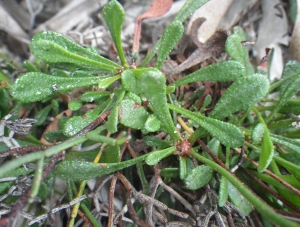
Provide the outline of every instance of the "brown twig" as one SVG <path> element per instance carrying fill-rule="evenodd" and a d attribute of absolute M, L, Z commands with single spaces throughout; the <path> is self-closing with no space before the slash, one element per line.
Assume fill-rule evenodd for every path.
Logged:
<path fill-rule="evenodd" d="M 0 153 L 0 158 L 2 158 L 6 157 L 10 155 L 22 155 L 35 151 L 40 151 L 45 150 L 50 147 L 52 146 L 42 145 L 44 146 L 30 146 L 20 147 L 14 148 L 2 153 Z"/>

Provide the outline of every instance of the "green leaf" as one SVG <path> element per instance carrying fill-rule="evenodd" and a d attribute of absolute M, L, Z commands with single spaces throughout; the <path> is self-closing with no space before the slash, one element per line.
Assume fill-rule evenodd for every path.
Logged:
<path fill-rule="evenodd" d="M 97 177 L 104 176 L 106 175 L 123 169 L 136 164 L 139 162 L 143 161 L 148 155 L 148 154 L 139 157 L 122 162 L 114 163 L 97 163 L 81 161 L 65 161 L 61 162 L 55 166 L 54 173 L 60 178 L 66 180 L 81 181 L 91 179 Z"/>
<path fill-rule="evenodd" d="M 252 107 L 266 95 L 268 91 L 269 85 L 269 81 L 265 76 L 258 74 L 255 74 L 247 76 L 241 78 L 236 81 L 227 89 L 225 93 L 218 102 L 213 110 L 210 115 L 210 118 L 223 119 L 231 114 L 240 110 L 246 110 Z"/>
<path fill-rule="evenodd" d="M 187 175 L 187 157 L 185 157 L 179 156 L 179 163 L 180 167 L 179 174 L 181 180 L 183 180 Z"/>
<path fill-rule="evenodd" d="M 292 139 L 285 137 L 273 134 L 271 134 L 271 140 L 276 144 L 284 146 L 288 148 L 292 151 L 296 152 L 300 154 L 300 142 L 298 140 L 294 139 Z"/>
<path fill-rule="evenodd" d="M 196 190 L 206 185 L 213 177 L 213 170 L 211 167 L 204 165 L 200 165 L 187 174 L 186 178 L 184 179 L 186 187 L 187 188 L 191 190 Z"/>
<path fill-rule="evenodd" d="M 164 75 L 158 70 L 153 68 L 145 69 L 125 70 L 122 74 L 122 83 L 125 89 L 134 93 L 142 95 L 147 98 L 153 109 L 155 116 L 159 119 L 162 124 L 163 128 L 167 131 L 173 140 L 179 140 L 179 135 L 178 135 L 171 117 L 169 110 L 167 106 L 166 91 L 166 79 Z"/>
<path fill-rule="evenodd" d="M 196 0 L 198 1 L 192 0 L 187 0 L 184 5 L 178 13 L 174 20 L 174 21 L 178 21 L 182 23 L 191 15 L 198 9 L 203 5 L 209 1 L 207 0 Z M 154 56 L 156 52 L 160 49 L 161 41 L 161 39 L 160 39 L 151 50 L 146 57 L 140 64 L 139 67 L 145 67 L 150 61 Z"/>
<path fill-rule="evenodd" d="M 172 147 L 165 149 L 161 150 L 157 150 L 148 155 L 148 156 L 145 160 L 145 162 L 149 165 L 154 165 L 156 164 L 163 159 L 171 155 L 176 149 L 176 147 L 172 146 L 174 147 Z"/>
<path fill-rule="evenodd" d="M 232 203 L 244 216 L 248 216 L 252 210 L 253 209 L 251 203 L 249 203 L 247 199 L 245 199 L 243 195 L 230 183 L 228 183 L 228 194 L 230 199 Z"/>
<path fill-rule="evenodd" d="M 120 149 L 119 145 L 115 145 L 117 146 L 108 146 L 104 151 L 101 157 L 100 162 L 101 163 L 116 163 L 120 161 Z"/>
<path fill-rule="evenodd" d="M 117 64 L 86 49 L 76 44 L 68 39 L 62 35 L 55 32 L 49 31 L 42 31 L 34 36 L 30 45 L 30 50 L 33 55 L 37 58 L 50 63 L 60 63 L 77 64 L 75 65 L 91 68 L 96 70 L 99 72 L 117 72 L 121 67 Z"/>
<path fill-rule="evenodd" d="M 75 116 L 71 118 L 65 123 L 63 131 L 64 131 L 64 135 L 70 137 L 74 135 L 84 128 L 86 126 L 95 120 L 99 115 L 101 111 L 102 110 L 98 107 L 94 109 L 89 111 L 83 116 Z"/>
<path fill-rule="evenodd" d="M 228 183 L 229 185 L 229 183 L 227 179 L 223 176 L 221 178 L 219 192 L 218 201 L 218 205 L 221 207 L 223 207 L 226 203 L 228 199 L 229 191 Z"/>
<path fill-rule="evenodd" d="M 110 32 L 115 45 L 118 52 L 118 54 L 122 63 L 122 65 L 126 66 L 127 64 L 125 56 L 122 47 L 121 35 L 122 27 L 125 17 L 125 13 L 121 5 L 117 1 L 113 0 L 112 0 L 105 5 L 102 12 L 103 17 L 107 25 L 108 29 Z"/>
<path fill-rule="evenodd" d="M 253 128 L 251 136 L 252 142 L 252 143 L 256 145 L 260 143 L 260 141 L 262 138 L 264 134 L 264 125 L 261 123 L 259 123 Z"/>
<path fill-rule="evenodd" d="M 244 141 L 244 136 L 240 129 L 235 126 L 231 124 L 214 119 L 200 115 L 179 107 L 172 105 L 168 104 L 169 108 L 189 118 L 201 126 L 205 129 L 213 136 L 218 140 L 224 145 L 230 147 L 239 147 L 243 145 Z"/>
<path fill-rule="evenodd" d="M 155 132 L 159 130 L 161 125 L 160 121 L 157 119 L 155 115 L 149 115 L 147 119 L 144 126 L 144 129 L 149 132 Z"/>
<path fill-rule="evenodd" d="M 190 16 L 198 9 L 202 7 L 204 4 L 208 2 L 208 0 L 196 0 L 198 1 L 192 0 L 187 0 L 183 6 L 178 13 L 174 20 L 174 21 L 178 21 L 183 22 Z"/>
<path fill-rule="evenodd" d="M 37 121 L 35 124 L 35 125 L 40 126 L 40 125 L 44 124 L 44 123 L 49 115 L 50 110 L 51 112 L 52 106 L 53 105 L 49 105 L 39 111 L 34 117 Z"/>
<path fill-rule="evenodd" d="M 86 86 L 97 84 L 102 85 L 100 87 L 107 86 L 116 80 L 120 78 L 120 76 L 108 77 L 109 76 L 95 77 L 85 77 L 79 78 L 65 77 L 61 77 L 53 76 L 37 72 L 32 72 L 24 75 L 17 79 L 15 83 L 11 87 L 11 93 L 14 98 L 24 103 L 40 101 L 56 92 L 61 92 L 73 90 L 73 89 Z"/>
<path fill-rule="evenodd" d="M 179 176 L 179 169 L 177 168 L 165 168 L 161 170 L 160 174 L 162 177 L 169 178 L 178 178 Z"/>
<path fill-rule="evenodd" d="M 161 69 L 165 60 L 168 56 L 171 51 L 175 46 L 180 39 L 184 31 L 184 28 L 181 22 L 179 21 L 175 21 L 169 25 L 165 30 L 162 36 L 161 43 L 157 58 L 156 67 L 157 69 Z"/>
<path fill-rule="evenodd" d="M 72 110 L 72 111 L 76 111 L 80 109 L 82 105 L 82 104 L 81 100 L 73 100 L 69 102 L 68 103 L 68 108 Z"/>
<path fill-rule="evenodd" d="M 216 81 L 223 82 L 234 81 L 240 77 L 244 74 L 244 67 L 239 62 L 235 61 L 225 61 L 223 62 L 222 62 L 210 65 L 199 70 L 180 79 L 171 84 L 170 86 L 173 86 L 172 85 L 176 87 L 184 85 L 190 83 L 200 81 Z"/>
<path fill-rule="evenodd" d="M 235 34 L 233 34 L 227 38 L 225 45 L 225 49 L 228 54 L 232 59 L 237 61 L 241 63 L 245 68 L 245 74 L 243 75 L 249 75 L 254 73 L 254 69 L 249 59 L 249 56 L 247 48 L 243 47 L 241 43 L 243 41 L 239 35 Z"/>
<path fill-rule="evenodd" d="M 279 102 L 278 102 L 276 107 L 274 108 L 272 112 L 268 117 L 266 121 L 268 122 L 277 112 L 279 110 L 291 99 L 293 98 L 293 96 L 297 94 L 300 90 L 300 85 L 299 87 L 300 79 L 300 75 L 299 75 L 289 83 L 288 83 L 286 87 L 282 92 L 280 96 L 280 98 Z"/>
<path fill-rule="evenodd" d="M 120 123 L 128 127 L 136 129 L 143 129 L 147 120 L 150 115 L 145 109 L 145 108 L 137 104 L 132 100 L 128 99 L 124 100 L 120 103 L 119 114 Z"/>
<path fill-rule="evenodd" d="M 300 169 L 299 165 L 297 165 L 282 158 L 278 156 L 275 156 L 274 159 L 276 162 L 277 163 L 279 164 L 287 170 L 296 178 L 299 180 L 300 180 Z M 297 159 L 295 160 L 299 160 L 299 155 L 295 154 L 297 155 L 295 155 L 291 156 Z"/>
<path fill-rule="evenodd" d="M 101 99 L 102 97 L 109 96 L 110 94 L 110 92 L 88 92 L 84 93 L 81 97 L 81 100 L 85 102 L 93 102 L 93 101 Z"/>
<path fill-rule="evenodd" d="M 115 106 L 111 111 L 108 117 L 107 125 L 107 129 L 110 134 L 112 134 L 118 131 L 117 124 L 118 126 L 118 119 L 119 107 L 117 106 Z"/>
<path fill-rule="evenodd" d="M 264 132 L 262 140 L 261 153 L 260 152 L 259 162 L 258 169 L 257 167 L 258 172 L 263 172 L 269 165 L 272 160 L 274 153 L 273 143 L 272 142 L 270 136 L 269 131 L 266 125 L 264 124 L 263 123 L 264 128 Z"/>
<path fill-rule="evenodd" d="M 159 147 L 163 148 L 172 146 L 172 143 L 169 141 L 162 140 L 156 137 L 152 136 L 145 136 L 143 139 L 146 144 L 147 145 L 153 147 Z"/>
<path fill-rule="evenodd" d="M 296 61 L 288 61 L 285 65 L 282 74 L 282 79 L 289 77 L 293 75 L 296 75 L 300 73 L 300 63 Z M 280 86 L 280 92 L 282 93 L 287 87 L 290 82 L 294 80 L 293 76 L 292 78 L 289 79 L 282 84 Z"/>

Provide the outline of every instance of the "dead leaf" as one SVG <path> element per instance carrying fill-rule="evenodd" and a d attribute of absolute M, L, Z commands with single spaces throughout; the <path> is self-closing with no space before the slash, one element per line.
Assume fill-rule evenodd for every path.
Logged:
<path fill-rule="evenodd" d="M 260 60 L 265 54 L 265 48 L 274 48 L 274 52 L 272 60 L 275 64 L 271 64 L 270 73 L 270 81 L 276 78 L 280 78 L 282 73 L 283 68 L 283 64 L 282 51 L 279 45 L 280 44 L 288 45 L 288 21 L 283 7 L 280 3 L 280 0 L 262 0 L 261 5 L 263 14 L 262 19 L 259 25 L 259 27 L 256 44 L 255 43 L 254 48 L 257 53 L 257 58 Z"/>
<path fill-rule="evenodd" d="M 139 16 L 136 20 L 135 26 L 134 35 L 133 52 L 138 53 L 139 48 L 139 44 L 141 29 L 141 24 L 142 20 L 148 18 L 152 18 L 159 17 L 163 15 L 171 8 L 173 1 L 174 0 L 153 0 L 152 4 L 148 10 L 143 14 Z"/>
<path fill-rule="evenodd" d="M 198 31 L 198 40 L 202 43 L 204 43 L 214 34 L 218 27 L 223 17 L 227 11 L 233 0 L 211 0 L 195 12 L 192 16 L 188 28 L 189 26 L 188 33 L 190 34 L 192 23 L 198 18 L 205 18 L 206 20 L 203 24 Z"/>
<path fill-rule="evenodd" d="M 179 73 L 205 60 L 214 56 L 217 56 L 224 52 L 225 48 L 225 43 L 228 36 L 226 31 L 222 30 L 218 30 L 206 43 L 201 45 L 196 51 L 192 53 L 192 55 L 188 57 L 185 61 L 173 70 L 168 76 L 171 76 Z"/>
<path fill-rule="evenodd" d="M 300 15 L 299 17 L 300 11 L 300 5 L 298 0 L 297 15 L 298 15 L 295 23 L 293 33 L 291 39 L 289 48 L 290 54 L 290 58 L 293 59 L 298 60 L 296 61 L 300 62 L 300 47 L 299 49 L 300 43 Z"/>

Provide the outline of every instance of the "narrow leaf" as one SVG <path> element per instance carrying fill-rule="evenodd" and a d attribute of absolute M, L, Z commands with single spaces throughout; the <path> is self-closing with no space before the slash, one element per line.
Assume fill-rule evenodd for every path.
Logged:
<path fill-rule="evenodd" d="M 17 79 L 15 83 L 11 87 L 11 93 L 14 98 L 24 103 L 40 101 L 56 92 L 60 92 L 69 91 L 77 88 L 96 84 L 100 84 L 102 86 L 110 84 L 116 80 L 120 78 L 120 76 L 109 77 L 105 76 L 101 77 L 83 77 L 79 78 L 65 77 L 61 77 L 53 76 L 37 72 L 31 72 L 24 75 Z"/>
<path fill-rule="evenodd" d="M 119 109 L 118 106 L 115 106 L 111 111 L 108 117 L 107 125 L 107 129 L 110 134 L 112 134 L 116 132 L 117 132 L 118 128 L 117 130 L 118 120 L 118 113 Z"/>
<path fill-rule="evenodd" d="M 296 61 L 288 61 L 285 65 L 282 74 L 282 79 L 289 77 L 293 75 L 296 75 L 300 73 L 300 63 Z M 290 82 L 293 81 L 293 78 L 291 78 L 283 83 L 280 87 L 280 92 L 282 93 L 287 87 Z"/>
<path fill-rule="evenodd" d="M 221 178 L 219 192 L 218 201 L 218 205 L 221 207 L 223 207 L 226 203 L 228 199 L 229 190 L 228 183 L 229 183 L 227 179 L 223 176 Z"/>
<path fill-rule="evenodd" d="M 289 83 L 288 83 L 285 89 L 286 90 L 283 90 L 280 96 L 280 99 L 277 105 L 272 112 L 268 117 L 266 121 L 268 122 L 277 112 L 279 110 L 295 95 L 300 91 L 300 85 L 299 87 L 300 79 L 300 75 L 299 75 Z"/>
<path fill-rule="evenodd" d="M 208 0 L 196 0 L 198 1 L 192 0 L 187 0 L 181 9 L 178 13 L 174 20 L 177 21 L 183 22 L 190 16 L 198 9 L 204 5 L 204 4 L 208 2 Z"/>
<path fill-rule="evenodd" d="M 213 136 L 218 140 L 224 145 L 230 147 L 239 147 L 243 145 L 244 141 L 244 136 L 240 129 L 233 125 L 229 123 L 224 122 L 197 114 L 182 108 L 172 105 L 168 104 L 168 107 L 176 112 L 181 114 L 189 118 L 201 126 L 205 129 Z"/>
<path fill-rule="evenodd" d="M 206 185 L 213 177 L 213 170 L 211 167 L 204 165 L 202 165 L 195 168 L 190 172 L 188 174 L 184 181 L 187 188 L 191 190 L 196 190 Z"/>
<path fill-rule="evenodd" d="M 247 199 L 245 199 L 243 195 L 230 183 L 228 183 L 229 193 L 229 197 L 234 206 L 245 216 L 248 216 L 252 210 L 253 209 L 251 204 L 249 203 Z"/>
<path fill-rule="evenodd" d="M 165 30 L 162 36 L 161 43 L 157 58 L 156 67 L 157 69 L 161 69 L 165 60 L 171 51 L 175 46 L 180 39 L 184 31 L 184 28 L 181 22 L 177 21 L 176 21 L 172 23 L 165 29 Z"/>
<path fill-rule="evenodd" d="M 180 178 L 182 181 L 185 177 L 186 178 L 188 172 L 187 169 L 187 157 L 183 157 L 179 156 L 179 164 L 180 166 L 179 173 Z"/>
<path fill-rule="evenodd" d="M 34 36 L 30 45 L 30 50 L 33 55 L 37 58 L 50 63 L 67 63 L 76 64 L 80 66 L 93 68 L 101 72 L 113 72 L 118 71 L 121 67 L 117 64 L 86 49 L 76 44 L 68 39 L 62 35 L 51 31 L 44 31 L 39 33 Z"/>
<path fill-rule="evenodd" d="M 180 86 L 190 83 L 200 81 L 214 81 L 223 82 L 234 81 L 240 77 L 244 74 L 244 67 L 239 62 L 235 61 L 225 61 L 219 63 L 213 64 L 201 69 L 178 80 L 171 84 L 170 86 L 172 85 L 177 87 Z"/>
<path fill-rule="evenodd" d="M 148 155 L 148 156 L 145 160 L 145 162 L 149 165 L 154 165 L 156 164 L 163 159 L 171 155 L 176 149 L 176 147 L 174 146 L 166 149 L 161 150 L 157 150 Z"/>
<path fill-rule="evenodd" d="M 285 137 L 273 134 L 271 134 L 271 139 L 273 142 L 274 143 L 279 145 L 284 146 L 291 150 L 291 151 L 298 152 L 296 153 L 300 154 L 300 142 L 296 139 L 292 139 Z"/>
<path fill-rule="evenodd" d="M 103 97 L 109 96 L 110 94 L 110 92 L 88 92 L 84 93 L 81 97 L 81 100 L 85 102 L 92 102 L 96 100 L 101 99 Z"/>
<path fill-rule="evenodd" d="M 243 77 L 234 82 L 226 91 L 214 108 L 210 115 L 210 118 L 223 119 L 231 114 L 240 110 L 246 110 L 252 107 L 266 95 L 268 91 L 269 85 L 269 81 L 265 76 L 258 74 L 254 74 L 252 75 Z"/>
<path fill-rule="evenodd" d="M 263 172 L 269 165 L 272 160 L 274 153 L 273 143 L 272 142 L 270 136 L 269 131 L 266 125 L 264 125 L 264 132 L 262 140 L 261 152 L 260 154 L 259 161 L 258 172 Z"/>
<path fill-rule="evenodd" d="M 125 168 L 136 164 L 139 162 L 143 161 L 148 155 L 148 154 L 139 157 L 122 162 L 116 163 L 97 163 L 81 161 L 64 161 L 55 166 L 54 173 L 60 178 L 66 180 L 80 181 L 85 180 L 91 179 L 97 177 L 103 176 L 120 170 Z"/>
<path fill-rule="evenodd" d="M 193 13 L 203 5 L 209 1 L 207 0 L 196 0 L 198 1 L 192 0 L 187 0 L 184 5 L 179 12 L 175 18 L 174 21 L 178 21 L 182 23 Z M 157 51 L 159 50 L 161 43 L 161 38 L 155 45 L 150 52 L 146 57 L 140 64 L 139 67 L 145 67 L 150 61 L 154 56 Z M 139 48 L 135 49 L 133 47 L 133 50 L 137 50 Z M 140 38 L 136 39 L 139 40 L 139 39 Z"/>
<path fill-rule="evenodd" d="M 121 35 L 122 27 L 125 17 L 125 13 L 121 5 L 116 0 L 112 0 L 105 5 L 102 13 L 108 28 L 110 32 L 115 45 L 122 64 L 123 66 L 127 66 L 127 64 L 125 56 L 122 47 Z"/>

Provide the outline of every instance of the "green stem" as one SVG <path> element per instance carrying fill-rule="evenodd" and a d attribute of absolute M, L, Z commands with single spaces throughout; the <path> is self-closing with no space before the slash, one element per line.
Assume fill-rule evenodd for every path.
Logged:
<path fill-rule="evenodd" d="M 273 223 L 279 226 L 284 227 L 298 227 L 300 226 L 296 223 L 286 219 L 285 218 L 278 214 L 269 206 L 258 197 L 248 188 L 241 182 L 231 173 L 227 171 L 220 166 L 214 162 L 202 156 L 193 150 L 192 149 L 191 154 L 191 155 L 198 160 L 209 166 L 227 178 L 228 181 L 247 199 L 256 209 L 259 212 Z"/>

